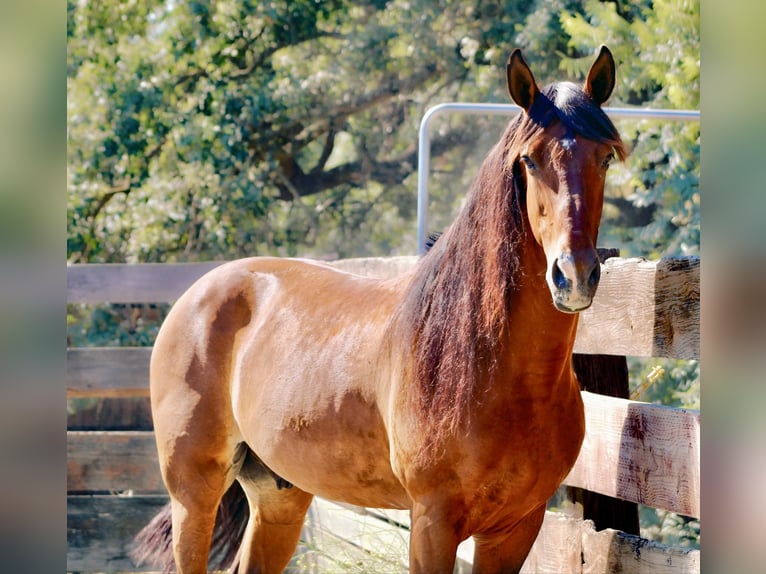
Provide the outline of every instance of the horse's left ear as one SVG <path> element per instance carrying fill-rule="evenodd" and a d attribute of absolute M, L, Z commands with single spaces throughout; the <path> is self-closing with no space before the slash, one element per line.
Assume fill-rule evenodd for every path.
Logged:
<path fill-rule="evenodd" d="M 615 83 L 615 65 L 613 57 L 609 49 L 603 44 L 595 61 L 592 65 L 587 76 L 584 87 L 584 91 L 599 105 L 603 104 L 610 96 L 613 90 Z"/>

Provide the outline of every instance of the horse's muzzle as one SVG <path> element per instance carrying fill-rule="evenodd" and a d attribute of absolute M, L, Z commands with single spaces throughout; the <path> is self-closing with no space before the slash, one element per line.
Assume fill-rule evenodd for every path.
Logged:
<path fill-rule="evenodd" d="M 601 268 L 597 253 L 593 250 L 592 252 L 581 253 L 574 255 L 570 253 L 563 253 L 553 261 L 547 277 L 554 304 L 559 311 L 570 313 L 576 313 L 587 309 L 591 304 L 599 283 L 601 275 Z"/>

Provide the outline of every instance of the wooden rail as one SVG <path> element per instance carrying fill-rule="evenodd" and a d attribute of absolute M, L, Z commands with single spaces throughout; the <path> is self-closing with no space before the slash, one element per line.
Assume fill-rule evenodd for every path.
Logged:
<path fill-rule="evenodd" d="M 698 412 L 624 400 L 584 392 L 587 426 L 585 440 L 576 464 L 565 480 L 565 484 L 693 517 L 700 517 L 699 498 L 699 439 L 700 429 Z M 67 436 L 68 470 L 67 490 L 71 492 L 102 491 L 132 491 L 150 494 L 166 493 L 160 477 L 153 432 L 143 431 L 70 431 Z"/>
<path fill-rule="evenodd" d="M 699 494 L 700 413 L 585 393 L 586 436 L 581 453 L 565 484 L 693 517 L 700 517 Z M 67 437 L 68 543 L 68 572 L 95 572 L 136 571 L 127 556 L 131 538 L 168 499 L 160 477 L 152 432 L 124 431 L 117 432 L 69 431 Z M 604 263 L 600 289 L 592 307 L 582 315 L 576 341 L 577 353 L 699 358 L 699 258 L 651 260 L 613 258 Z M 591 522 L 549 512 L 523 572 L 699 572 L 699 551 L 670 548 L 610 529 L 596 532 Z M 406 572 L 409 516 L 405 512 L 351 507 L 317 499 L 312 507 L 301 546 L 290 570 L 296 572 L 326 572 L 329 565 L 365 563 L 365 571 Z M 96 265 L 70 266 L 68 274 L 68 302 L 73 303 L 121 303 L 172 302 L 198 277 L 220 263 L 164 265 Z M 151 348 L 81 348 L 68 350 L 67 391 L 69 397 L 148 397 L 148 367 Z M 415 258 L 397 258 L 350 260 L 333 263 L 344 270 L 379 276 L 392 276 L 410 268 Z M 457 571 L 470 571 L 472 551 L 470 539 L 460 547 Z"/>
<path fill-rule="evenodd" d="M 669 258 L 652 261 L 636 258 L 611 258 L 604 263 L 600 285 L 592 306 L 581 315 L 575 348 L 576 353 L 624 355 L 647 357 L 672 357 L 682 359 L 699 359 L 699 257 Z M 151 264 L 129 265 L 101 264 L 71 265 L 68 269 L 68 303 L 154 303 L 171 302 L 178 298 L 192 282 L 223 262 L 183 264 Z M 414 264 L 416 257 L 351 259 L 330 263 L 344 270 L 381 277 L 390 277 L 405 271 Z"/>

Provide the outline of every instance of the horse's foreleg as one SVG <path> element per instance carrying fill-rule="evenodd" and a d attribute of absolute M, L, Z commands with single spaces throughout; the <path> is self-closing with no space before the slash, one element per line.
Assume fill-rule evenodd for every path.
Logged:
<path fill-rule="evenodd" d="M 263 481 L 242 483 L 250 504 L 250 516 L 240 548 L 237 567 L 233 572 L 237 574 L 247 574 L 256 572 L 262 574 L 281 573 L 287 565 L 295 552 L 303 526 L 305 515 L 314 496 L 295 487 L 278 489 L 275 482 L 269 478 L 267 485 Z"/>
<path fill-rule="evenodd" d="M 509 532 L 500 532 L 489 534 L 474 535 L 475 545 L 473 569 L 473 574 L 518 573 L 521 569 L 541 527 L 545 512 L 545 503 L 528 514 L 513 526 Z"/>
<path fill-rule="evenodd" d="M 411 510 L 410 567 L 410 573 L 417 574 L 452 574 L 454 567 L 457 547 L 461 539 L 455 523 L 444 509 L 430 505 L 425 505 L 416 504 Z"/>

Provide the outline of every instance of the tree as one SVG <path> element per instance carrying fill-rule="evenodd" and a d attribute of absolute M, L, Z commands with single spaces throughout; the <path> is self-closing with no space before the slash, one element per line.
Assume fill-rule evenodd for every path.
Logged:
<path fill-rule="evenodd" d="M 341 0 L 251 2 L 244 0 L 181 3 L 146 0 L 123 2 L 75 2 L 67 3 L 68 175 L 68 259 L 72 262 L 169 261 L 226 258 L 258 254 L 340 257 L 413 252 L 418 121 L 428 106 L 445 100 L 506 102 L 503 67 L 512 46 L 522 46 L 542 84 L 564 76 L 581 81 L 598 43 L 607 42 L 617 56 L 619 85 L 611 104 L 696 107 L 699 100 L 699 2 L 607 2 L 560 0 L 493 3 L 444 1 L 345 2 Z M 699 125 L 638 123 L 621 126 L 635 149 L 629 165 L 611 176 L 601 243 L 637 255 L 696 252 L 699 241 Z M 442 229 L 455 216 L 482 156 L 498 137 L 506 121 L 453 116 L 436 125 L 432 154 L 432 230 Z"/>
<path fill-rule="evenodd" d="M 602 42 L 611 46 L 619 67 L 618 84 L 610 105 L 638 105 L 655 108 L 698 109 L 700 96 L 699 1 L 660 0 L 636 2 L 602 2 L 587 0 L 583 13 L 569 13 L 562 16 L 562 23 L 576 54 L 589 54 Z M 700 191 L 699 187 L 700 123 L 665 123 L 642 121 L 624 124 L 623 132 L 633 143 L 632 158 L 627 169 L 614 179 L 618 185 L 612 187 L 618 194 L 606 198 L 617 210 L 606 223 L 607 236 L 624 245 L 629 254 L 657 257 L 663 255 L 698 254 L 700 241 Z M 562 58 L 562 69 L 573 73 L 586 67 L 588 58 Z"/>
<path fill-rule="evenodd" d="M 226 257 L 263 253 L 288 254 L 334 252 L 338 255 L 390 252 L 404 225 L 414 218 L 413 174 L 417 158 L 417 123 L 429 103 L 464 96 L 485 98 L 501 88 L 496 76 L 490 89 L 479 81 L 488 68 L 496 73 L 510 49 L 508 30 L 521 23 L 533 3 L 508 2 L 486 8 L 483 2 L 406 2 L 278 1 L 259 4 L 243 0 L 173 3 L 146 0 L 126 3 L 68 3 L 69 187 L 69 261 L 150 261 Z M 454 130 L 435 138 L 434 155 L 467 145 L 475 134 Z M 372 241 L 358 241 L 360 226 Z"/>
<path fill-rule="evenodd" d="M 522 45 L 543 84 L 562 74 L 580 80 L 598 43 L 609 42 L 618 59 L 620 84 L 612 103 L 696 108 L 699 98 L 699 3 L 566 1 L 485 3 L 444 1 L 347 3 L 340 0 L 254 3 L 242 0 L 182 3 L 137 0 L 132 2 L 68 3 L 68 257 L 70 261 L 159 261 L 241 256 L 261 253 L 345 256 L 412 250 L 417 124 L 427 106 L 444 100 L 507 101 L 500 71 L 512 46 Z M 698 125 L 649 125 L 645 122 L 624 128 L 635 147 L 632 163 L 614 182 L 619 193 L 609 196 L 605 241 L 633 254 L 694 253 L 699 242 Z M 469 183 L 474 163 L 465 159 L 471 148 L 486 149 L 497 132 L 488 120 L 451 119 L 439 130 L 433 146 L 435 200 L 445 208 L 434 212 L 437 227 L 447 224 Z"/>

